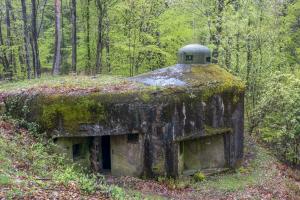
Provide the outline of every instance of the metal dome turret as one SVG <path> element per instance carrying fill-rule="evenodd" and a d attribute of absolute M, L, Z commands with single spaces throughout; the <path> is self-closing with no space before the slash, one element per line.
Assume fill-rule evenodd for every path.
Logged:
<path fill-rule="evenodd" d="M 211 53 L 209 48 L 205 46 L 198 44 L 191 44 L 189 45 L 182 47 L 184 48 L 179 49 L 178 56 L 178 63 L 181 64 L 210 64 L 211 62 Z"/>

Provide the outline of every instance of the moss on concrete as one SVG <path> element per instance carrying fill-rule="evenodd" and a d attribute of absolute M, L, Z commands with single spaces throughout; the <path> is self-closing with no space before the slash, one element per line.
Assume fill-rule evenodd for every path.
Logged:
<path fill-rule="evenodd" d="M 237 95 L 245 91 L 245 85 L 243 81 L 242 81 L 225 70 L 217 65 L 209 65 L 207 66 L 194 66 L 191 68 L 191 72 L 186 74 L 187 79 L 186 77 L 187 82 L 189 82 L 193 88 L 201 90 L 203 92 L 202 97 L 204 101 L 215 94 L 219 94 L 228 91 L 226 92 L 231 92 L 234 94 L 232 95 Z"/>
<path fill-rule="evenodd" d="M 89 152 L 90 139 L 88 138 L 58 138 L 56 139 L 57 149 L 58 153 L 62 153 L 66 155 L 70 160 L 72 160 L 81 166 L 88 169 L 90 168 L 90 150 Z M 76 145 L 74 144 L 78 144 L 80 149 L 79 150 L 79 155 L 77 158 L 73 158 L 73 145 Z"/>
<path fill-rule="evenodd" d="M 44 128 L 49 129 L 53 129 L 62 125 L 66 132 L 72 132 L 78 129 L 80 124 L 90 123 L 95 122 L 101 122 L 105 121 L 105 109 L 102 103 L 94 99 L 89 96 L 73 97 L 67 96 L 49 96 L 46 101 L 42 105 L 42 114 L 40 117 L 40 121 Z"/>
<path fill-rule="evenodd" d="M 232 132 L 232 128 L 214 128 L 209 126 L 205 126 L 205 135 L 208 136 L 223 134 L 233 133 Z"/>

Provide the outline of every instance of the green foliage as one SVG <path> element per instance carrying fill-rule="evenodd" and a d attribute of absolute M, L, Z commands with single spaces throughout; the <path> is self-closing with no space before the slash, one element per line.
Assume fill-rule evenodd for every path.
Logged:
<path fill-rule="evenodd" d="M 61 170 L 58 170 L 54 172 L 53 176 L 54 180 L 59 181 L 57 182 L 62 183 L 67 186 L 71 183 L 75 183 L 79 186 L 81 190 L 87 193 L 94 193 L 98 188 L 99 190 L 99 186 L 98 182 L 102 180 L 103 182 L 103 178 L 95 176 L 96 175 L 86 175 L 86 174 L 75 169 L 74 166 L 67 166 L 67 167 Z"/>
<path fill-rule="evenodd" d="M 275 153 L 285 160 L 293 164 L 300 164 L 300 92 L 300 81 L 299 77 L 292 74 L 286 74 L 278 72 L 274 74 L 264 86 L 264 91 L 262 96 L 256 109 L 255 109 L 251 118 L 253 124 L 258 125 L 260 136 L 265 142 L 269 144 L 272 149 L 275 150 Z"/>
<path fill-rule="evenodd" d="M 27 129 L 31 134 L 37 137 L 40 132 L 40 125 L 38 123 L 34 122 L 29 122 L 24 119 L 19 119 L 15 121 L 17 122 L 16 123 L 18 127 Z"/>
<path fill-rule="evenodd" d="M 298 67 L 295 65 L 300 65 L 300 26 L 299 22 L 300 14 L 300 1 L 298 0 L 297 0 L 292 2 L 288 9 L 288 12 L 285 18 L 287 22 L 288 27 L 290 31 L 288 32 L 290 33 L 288 38 L 287 39 L 288 46 L 287 44 L 286 49 L 288 53 L 288 58 L 289 62 L 294 66 L 292 67 Z"/>
<path fill-rule="evenodd" d="M 193 179 L 197 182 L 201 182 L 206 180 L 206 178 L 205 174 L 202 173 L 202 172 L 198 172 L 193 175 Z"/>
<path fill-rule="evenodd" d="M 110 191 L 111 193 L 112 198 L 118 200 L 125 200 L 126 198 L 126 194 L 124 190 L 124 189 L 121 188 L 117 186 L 113 186 L 115 187 L 112 187 Z"/>
<path fill-rule="evenodd" d="M 158 177 L 157 180 L 159 183 L 166 185 L 169 189 L 183 189 L 189 187 L 190 183 L 188 180 L 183 180 L 185 179 L 179 180 L 181 179 L 176 179 L 169 177 Z"/>
<path fill-rule="evenodd" d="M 2 174 L 1 176 L 0 174 L 0 185 L 5 186 L 11 184 L 11 182 L 10 177 L 7 176 Z"/>
<path fill-rule="evenodd" d="M 56 145 L 50 141 L 45 140 L 41 134 L 38 134 L 38 138 L 33 141 L 32 135 L 26 135 L 26 133 L 18 134 L 20 133 L 13 133 L 15 136 L 9 139 L 1 135 L 2 133 L 0 129 L 0 150 L 0 169 L 1 173 L 0 178 L 0 185 L 14 185 L 18 186 L 21 184 L 26 187 L 33 183 L 42 187 L 53 187 L 54 182 L 58 185 L 63 184 L 69 187 L 72 182 L 82 191 L 88 194 L 100 190 L 109 193 L 109 189 L 106 185 L 103 177 L 99 175 L 92 175 L 88 174 L 82 169 L 79 166 L 71 164 L 71 162 L 61 154 L 55 153 Z M 19 194 L 13 189 L 6 195 L 15 198 Z M 49 179 L 51 182 L 37 180 L 37 176 L 40 179 Z M 15 167 L 17 163 L 20 167 L 17 171 Z M 19 179 L 20 179 L 18 183 L 14 181 Z M 7 145 L 8 141 L 10 145 Z M 23 179 L 18 178 L 19 176 Z"/>

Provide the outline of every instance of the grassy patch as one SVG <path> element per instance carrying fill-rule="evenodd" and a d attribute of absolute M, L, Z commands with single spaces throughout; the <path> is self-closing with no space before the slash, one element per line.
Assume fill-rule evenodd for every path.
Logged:
<path fill-rule="evenodd" d="M 12 82 L 0 83 L 0 92 L 8 92 L 16 90 L 25 90 L 31 88 L 37 88 L 45 86 L 50 87 L 61 87 L 80 88 L 84 89 L 94 87 L 98 87 L 110 85 L 120 84 L 124 82 L 125 82 L 125 78 L 118 76 L 101 75 L 101 76 L 92 77 L 90 76 L 45 76 L 39 79 L 35 79 L 19 81 Z"/>
<path fill-rule="evenodd" d="M 9 177 L 5 175 L 0 175 L 0 187 L 1 185 L 4 186 L 12 184 L 11 183 L 10 177 Z"/>
<path fill-rule="evenodd" d="M 202 182 L 193 184 L 195 189 L 204 188 L 207 190 L 211 190 L 212 189 L 216 191 L 223 192 L 230 192 L 243 191 L 246 187 L 257 186 L 262 185 L 265 181 L 270 180 L 274 175 L 274 171 L 270 169 L 270 165 L 274 162 L 274 158 L 270 155 L 268 153 L 264 148 L 256 147 L 257 154 L 255 159 L 251 161 L 250 165 L 246 167 L 242 167 L 236 170 L 236 172 L 230 172 L 223 174 L 210 177 L 207 181 Z"/>

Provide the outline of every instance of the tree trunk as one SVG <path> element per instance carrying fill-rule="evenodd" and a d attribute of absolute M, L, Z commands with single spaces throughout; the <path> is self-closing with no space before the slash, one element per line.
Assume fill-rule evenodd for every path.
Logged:
<path fill-rule="evenodd" d="M 0 50 L 1 54 L 1 61 L 4 67 L 4 71 L 7 71 L 9 68 L 9 63 L 6 56 L 6 52 L 4 48 L 1 52 Z M 0 17 L 0 46 L 6 45 L 4 43 L 4 42 L 2 30 L 2 20 Z"/>
<path fill-rule="evenodd" d="M 7 35 L 7 39 L 6 44 L 7 42 L 7 46 L 9 49 L 9 53 L 8 60 L 9 66 L 6 72 L 8 72 L 9 71 L 12 64 L 13 57 L 12 52 L 11 45 L 12 47 L 11 38 L 11 30 L 10 13 L 10 0 L 6 0 L 5 2 L 6 10 L 6 25 Z"/>
<path fill-rule="evenodd" d="M 225 50 L 225 65 L 227 69 L 231 69 L 231 54 L 232 46 L 231 48 L 232 38 L 230 37 L 229 36 Z"/>
<path fill-rule="evenodd" d="M 61 0 L 55 0 L 55 45 L 54 60 L 53 64 L 52 73 L 53 75 L 57 75 L 60 74 L 61 66 L 61 42 L 62 38 L 61 29 Z"/>
<path fill-rule="evenodd" d="M 86 15 L 86 37 L 87 53 L 87 62 L 86 69 L 90 69 L 91 67 L 91 56 L 90 39 L 90 15 L 89 11 L 90 5 L 90 0 L 87 0 Z"/>
<path fill-rule="evenodd" d="M 235 71 L 238 72 L 239 72 L 240 68 L 240 35 L 239 31 L 236 35 L 236 60 Z"/>
<path fill-rule="evenodd" d="M 30 62 L 29 45 L 30 41 L 29 40 L 29 36 L 27 22 L 27 15 L 26 6 L 26 2 L 25 0 L 21 0 L 22 6 L 22 13 L 23 25 L 24 39 L 25 55 L 25 59 L 27 71 L 27 78 L 30 79 L 31 77 L 31 69 Z"/>
<path fill-rule="evenodd" d="M 110 22 L 109 17 L 107 14 L 106 17 L 105 23 L 106 29 L 106 36 L 105 41 L 106 57 L 106 61 L 107 69 L 110 74 L 111 71 L 110 55 L 110 34 L 109 36 L 110 32 Z"/>
<path fill-rule="evenodd" d="M 101 73 L 102 69 L 102 60 L 103 42 L 103 22 L 105 13 L 105 6 L 104 6 L 102 1 L 98 0 L 97 1 L 97 6 L 99 14 L 98 15 L 98 39 L 97 44 L 96 61 L 96 74 L 97 74 Z"/>
<path fill-rule="evenodd" d="M 34 60 L 33 65 L 35 69 L 35 77 L 40 77 L 41 75 L 41 69 L 39 55 L 38 40 L 37 23 L 37 11 L 36 0 L 31 0 L 32 4 L 32 36 L 33 54 L 33 58 L 34 56 L 33 62 Z"/>
<path fill-rule="evenodd" d="M 76 69 L 77 55 L 77 35 L 76 18 L 76 0 L 72 0 L 71 13 L 72 32 L 72 69 L 73 73 L 76 73 Z"/>
<path fill-rule="evenodd" d="M 102 58 L 103 42 L 102 25 L 102 21 L 101 17 L 99 17 L 98 28 L 98 38 L 97 45 L 96 62 L 96 74 L 97 74 L 101 73 L 102 69 Z"/>
<path fill-rule="evenodd" d="M 45 8 L 48 1 L 49 0 L 44 0 L 44 5 L 43 6 L 41 19 L 40 24 L 38 29 L 38 33 L 36 34 L 38 34 L 38 38 L 39 38 L 41 30 L 43 26 L 44 20 Z"/>
<path fill-rule="evenodd" d="M 250 81 L 250 75 L 252 67 L 252 56 L 251 41 L 251 37 L 249 32 L 246 40 L 247 61 L 246 70 L 246 80 L 248 89 L 249 89 Z M 250 26 L 251 24 L 250 19 L 248 19 L 248 28 L 250 31 Z"/>

